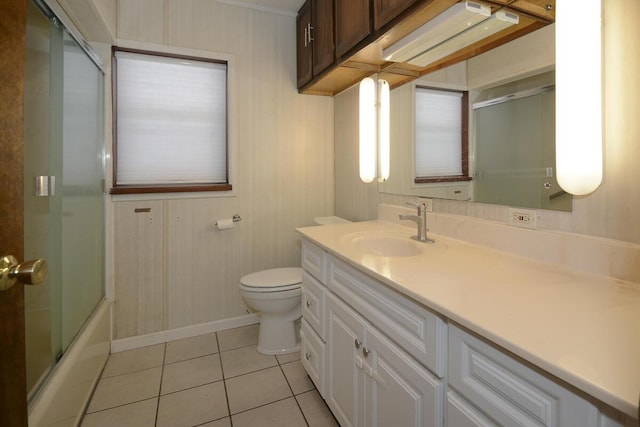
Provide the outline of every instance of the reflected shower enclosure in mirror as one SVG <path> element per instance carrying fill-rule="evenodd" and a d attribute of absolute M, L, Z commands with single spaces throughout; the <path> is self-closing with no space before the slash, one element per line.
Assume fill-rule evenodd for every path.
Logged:
<path fill-rule="evenodd" d="M 571 211 L 571 196 L 562 192 L 555 180 L 555 130 L 554 72 L 555 54 L 554 45 L 555 25 L 550 25 L 476 57 L 426 75 L 415 81 L 391 90 L 391 175 L 388 181 L 378 184 L 378 191 L 384 193 L 481 202 L 521 207 Z M 469 170 L 473 177 L 472 181 L 422 184 L 415 184 L 415 85 L 469 91 Z"/>

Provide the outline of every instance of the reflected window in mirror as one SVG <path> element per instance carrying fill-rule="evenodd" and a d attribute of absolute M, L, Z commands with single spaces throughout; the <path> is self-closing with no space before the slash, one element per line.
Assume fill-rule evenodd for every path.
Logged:
<path fill-rule="evenodd" d="M 415 86 L 415 183 L 429 183 L 467 181 L 471 180 L 468 171 L 468 91 L 462 91 Z"/>

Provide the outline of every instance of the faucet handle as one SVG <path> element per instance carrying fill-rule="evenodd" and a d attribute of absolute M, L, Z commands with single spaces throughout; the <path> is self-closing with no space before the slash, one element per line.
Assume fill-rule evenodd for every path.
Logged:
<path fill-rule="evenodd" d="M 406 204 L 410 206 L 414 207 L 418 209 L 418 214 L 421 215 L 426 212 L 426 204 L 424 203 L 418 203 L 407 201 Z"/>

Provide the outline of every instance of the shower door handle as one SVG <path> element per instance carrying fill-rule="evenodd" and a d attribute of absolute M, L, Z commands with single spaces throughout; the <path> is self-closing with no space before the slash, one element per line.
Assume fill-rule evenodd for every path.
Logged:
<path fill-rule="evenodd" d="M 0 258 L 0 291 L 5 291 L 9 289 L 18 281 L 23 284 L 28 285 L 37 285 L 43 282 L 47 275 L 48 268 L 45 259 L 39 259 L 18 263 L 14 256 L 8 255 Z"/>

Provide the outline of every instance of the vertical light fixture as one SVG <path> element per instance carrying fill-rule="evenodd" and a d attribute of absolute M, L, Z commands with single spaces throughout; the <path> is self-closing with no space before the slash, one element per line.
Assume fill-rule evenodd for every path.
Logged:
<path fill-rule="evenodd" d="M 359 172 L 361 180 L 366 183 L 373 182 L 376 177 L 382 182 L 388 179 L 389 173 L 390 150 L 389 145 L 389 101 L 390 97 L 388 82 L 367 77 L 360 82 L 359 87 Z"/>
<path fill-rule="evenodd" d="M 377 105 L 378 121 L 378 182 L 384 182 L 389 178 L 390 166 L 390 90 L 388 82 L 385 80 L 379 79 L 377 83 L 377 89 L 378 101 Z"/>
<path fill-rule="evenodd" d="M 568 2 L 556 2 L 556 21 L 556 158 L 557 180 L 562 189 L 574 195 L 584 195 L 593 192 L 601 184 L 603 171 L 602 120 L 601 31 L 601 0 L 585 0 L 577 7 L 571 7 Z"/>

